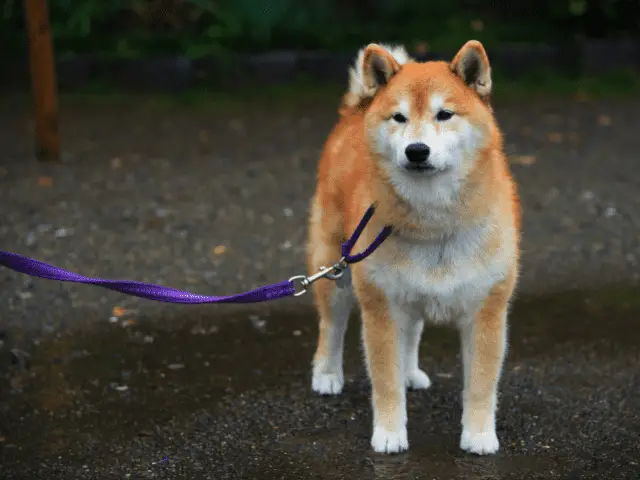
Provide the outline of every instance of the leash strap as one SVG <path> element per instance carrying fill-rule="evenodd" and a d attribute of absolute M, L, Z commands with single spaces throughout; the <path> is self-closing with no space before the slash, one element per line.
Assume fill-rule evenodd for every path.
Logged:
<path fill-rule="evenodd" d="M 166 303 L 183 304 L 242 303 L 258 303 L 303 294 L 313 282 L 320 278 L 327 278 L 335 280 L 341 277 L 347 264 L 359 262 L 374 252 L 391 233 L 391 227 L 385 227 L 371 245 L 362 253 L 351 256 L 350 252 L 362 232 L 374 213 L 375 207 L 373 204 L 367 211 L 352 236 L 342 247 L 343 259 L 331 268 L 322 267 L 319 273 L 310 277 L 298 276 L 282 282 L 262 287 L 243 293 L 227 296 L 206 296 L 158 285 L 126 280 L 110 280 L 83 276 L 46 263 L 41 261 L 6 251 L 0 251 L 0 265 L 20 273 L 45 279 L 98 286 L 129 295 Z M 301 283 L 301 288 L 296 289 L 296 282 Z"/>

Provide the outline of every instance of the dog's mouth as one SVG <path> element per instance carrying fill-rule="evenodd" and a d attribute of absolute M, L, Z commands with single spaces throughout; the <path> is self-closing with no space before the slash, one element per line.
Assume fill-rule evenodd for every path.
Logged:
<path fill-rule="evenodd" d="M 409 164 L 404 166 L 404 169 L 409 172 L 414 173 L 426 175 L 435 174 L 443 171 L 443 169 L 438 168 L 431 164 Z"/>

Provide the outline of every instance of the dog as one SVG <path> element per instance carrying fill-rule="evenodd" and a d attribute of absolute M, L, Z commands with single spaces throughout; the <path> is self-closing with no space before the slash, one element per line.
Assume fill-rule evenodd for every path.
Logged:
<path fill-rule="evenodd" d="M 419 345 L 425 320 L 459 329 L 463 372 L 461 450 L 480 455 L 493 454 L 500 449 L 495 427 L 498 385 L 507 348 L 507 315 L 519 274 L 520 208 L 517 189 L 503 148 L 503 140 L 490 100 L 492 88 L 491 65 L 482 43 L 470 39 L 450 61 L 415 62 L 403 47 L 371 43 L 359 52 L 354 66 L 349 69 L 349 88 L 339 105 L 339 119 L 326 139 L 317 170 L 316 188 L 310 203 L 307 254 L 308 272 L 316 272 L 319 266 L 334 264 L 341 256 L 341 243 L 352 233 L 366 209 L 375 202 L 377 211 L 354 248 L 357 252 L 370 244 L 383 226 L 392 225 L 392 235 L 366 261 L 350 266 L 351 284 L 345 288 L 327 280 L 313 285 L 313 299 L 319 315 L 319 333 L 312 368 L 312 390 L 322 395 L 338 395 L 343 389 L 343 347 L 348 318 L 356 303 L 360 306 L 364 352 L 371 389 L 373 420 L 371 447 L 378 453 L 397 453 L 408 449 L 406 389 L 428 389 L 431 379 L 419 366 Z"/>

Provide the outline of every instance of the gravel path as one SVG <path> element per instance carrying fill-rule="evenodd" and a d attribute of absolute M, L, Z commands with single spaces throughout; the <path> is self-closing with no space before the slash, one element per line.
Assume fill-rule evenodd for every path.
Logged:
<path fill-rule="evenodd" d="M 506 449 L 492 460 L 472 458 L 456 451 L 459 421 L 457 347 L 450 334 L 435 331 L 422 353 L 437 381 L 430 392 L 413 396 L 409 415 L 429 415 L 428 422 L 410 421 L 412 454 L 383 460 L 368 451 L 369 410 L 366 384 L 353 328 L 351 379 L 341 399 L 321 399 L 310 394 L 307 376 L 316 327 L 308 296 L 261 306 L 178 307 L 129 298 L 101 289 L 31 279 L 0 269 L 0 477 L 9 478 L 401 478 L 570 478 L 638 478 L 618 475 L 640 474 L 637 442 L 640 380 L 637 372 L 640 306 L 633 288 L 639 277 L 640 246 L 639 99 L 584 101 L 550 100 L 496 105 L 525 208 L 523 270 L 514 322 L 512 355 L 505 379 L 502 433 Z M 34 163 L 28 110 L 8 100 L 0 110 L 0 246 L 87 275 L 148 281 L 206 294 L 231 294 L 304 272 L 303 255 L 307 211 L 318 155 L 335 116 L 335 99 L 310 105 L 266 108 L 254 104 L 244 109 L 151 107 L 141 102 L 112 105 L 72 104 L 65 107 L 61 124 L 66 154 L 61 166 Z M 127 312 L 112 319 L 115 306 Z"/>

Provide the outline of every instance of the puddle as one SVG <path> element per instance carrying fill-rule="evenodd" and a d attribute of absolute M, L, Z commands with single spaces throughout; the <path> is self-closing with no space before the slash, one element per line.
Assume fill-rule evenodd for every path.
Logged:
<path fill-rule="evenodd" d="M 427 478 L 431 479 L 564 478 L 608 467 L 640 472 L 633 463 L 640 407 L 640 353 L 640 297 L 636 288 L 612 287 L 602 291 L 564 293 L 551 296 L 518 299 L 512 308 L 509 355 L 504 375 L 498 428 L 503 450 L 495 457 L 477 458 L 458 451 L 460 370 L 457 337 L 453 330 L 426 328 L 421 349 L 422 364 L 435 382 L 428 392 L 413 392 L 408 396 L 410 452 L 389 458 L 370 454 L 368 440 L 371 418 L 357 320 L 352 318 L 348 334 L 345 393 L 336 398 L 320 398 L 309 391 L 309 370 L 316 334 L 315 314 L 305 307 L 296 312 L 276 311 L 258 319 L 240 311 L 223 317 L 215 309 L 191 308 L 176 328 L 165 318 L 140 318 L 125 327 L 120 322 L 46 341 L 33 349 L 27 366 L 2 363 L 3 380 L 0 389 L 0 457 L 10 479 L 57 473 L 68 479 L 117 475 L 135 478 L 180 472 L 195 478 L 283 478 Z"/>

